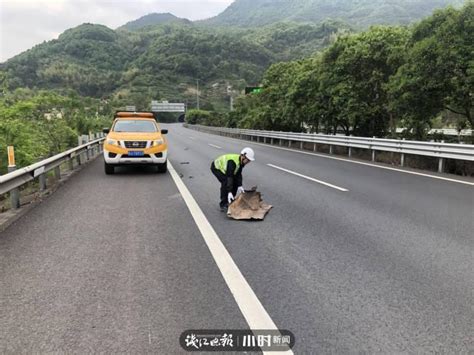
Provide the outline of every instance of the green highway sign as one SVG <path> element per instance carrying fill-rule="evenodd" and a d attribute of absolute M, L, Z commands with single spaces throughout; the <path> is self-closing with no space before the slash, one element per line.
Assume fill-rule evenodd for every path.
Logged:
<path fill-rule="evenodd" d="M 258 94 L 262 92 L 263 90 L 263 88 L 261 87 L 246 87 L 245 89 L 245 93 L 246 95 L 251 94 Z"/>

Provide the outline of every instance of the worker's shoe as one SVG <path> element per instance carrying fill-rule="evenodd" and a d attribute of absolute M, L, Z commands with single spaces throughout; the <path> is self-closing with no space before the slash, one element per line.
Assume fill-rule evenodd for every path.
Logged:
<path fill-rule="evenodd" d="M 219 205 L 221 213 L 222 212 L 227 212 L 228 208 L 228 204 L 224 204 L 220 203 Z"/>

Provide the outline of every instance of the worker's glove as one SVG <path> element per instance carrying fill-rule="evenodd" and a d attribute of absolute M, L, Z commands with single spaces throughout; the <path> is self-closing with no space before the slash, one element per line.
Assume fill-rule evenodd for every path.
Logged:
<path fill-rule="evenodd" d="M 238 187 L 237 191 L 237 195 L 242 194 L 240 193 L 245 193 L 245 191 L 243 187 L 241 186 L 239 187 Z"/>
<path fill-rule="evenodd" d="M 230 191 L 228 194 L 228 203 L 230 204 L 234 201 L 234 197 L 232 193 Z"/>

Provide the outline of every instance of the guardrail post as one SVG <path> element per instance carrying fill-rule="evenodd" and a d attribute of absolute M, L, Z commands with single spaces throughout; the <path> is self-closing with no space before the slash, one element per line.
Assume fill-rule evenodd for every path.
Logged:
<path fill-rule="evenodd" d="M 71 172 L 74 168 L 74 162 L 73 158 L 70 158 L 68 162 L 69 169 Z"/>
<path fill-rule="evenodd" d="M 439 158 L 438 165 L 438 171 L 439 173 L 443 173 L 444 167 L 444 158 Z M 444 140 L 442 140 L 441 143 L 444 143 Z"/>
<path fill-rule="evenodd" d="M 348 157 L 351 158 L 352 156 L 352 148 L 350 144 L 351 144 L 350 139 L 349 137 L 348 148 Z M 352 135 L 349 136 L 352 137 Z M 347 141 L 347 138 L 346 139 Z"/>
<path fill-rule="evenodd" d="M 329 145 L 329 154 L 331 154 L 332 156 L 333 152 L 333 145 Z"/>
<path fill-rule="evenodd" d="M 86 160 L 87 162 L 90 158 L 89 147 L 86 147 L 85 154 L 86 152 L 85 157 L 86 155 Z M 84 135 L 83 138 L 83 142 L 88 143 L 89 141 L 89 137 L 88 135 Z"/>
<path fill-rule="evenodd" d="M 11 208 L 14 209 L 19 209 L 20 207 L 20 195 L 19 188 L 15 188 L 10 191 L 10 198 Z M 16 170 L 16 166 L 9 166 L 8 168 L 8 172 L 12 172 Z"/>
<path fill-rule="evenodd" d="M 375 162 L 375 156 L 376 158 L 375 154 L 375 150 L 373 149 L 372 149 L 372 162 Z M 374 139 L 377 137 L 373 136 L 373 140 Z"/>
<path fill-rule="evenodd" d="M 317 150 L 317 144 L 315 143 L 313 143 L 313 152 L 316 152 Z"/>
<path fill-rule="evenodd" d="M 405 163 L 405 154 L 403 153 L 401 153 L 401 159 L 400 166 L 403 167 L 404 167 Z M 405 139 L 406 138 L 401 139 L 404 141 Z"/>
<path fill-rule="evenodd" d="M 15 154 L 14 150 L 14 146 L 8 146 L 7 148 L 8 162 L 8 172 L 12 172 L 16 170 Z M 20 206 L 20 197 L 19 188 L 15 188 L 10 191 L 10 196 L 11 208 L 14 209 L 18 209 Z"/>
<path fill-rule="evenodd" d="M 55 178 L 58 182 L 61 178 L 61 175 L 60 166 L 56 166 L 58 167 L 55 167 L 54 172 Z"/>
<path fill-rule="evenodd" d="M 304 147 L 304 143 L 302 140 L 300 143 L 300 148 L 302 151 Z"/>
<path fill-rule="evenodd" d="M 42 173 L 44 174 L 39 175 L 39 187 L 40 191 L 45 191 L 47 187 L 46 177 L 47 179 L 46 173 Z"/>

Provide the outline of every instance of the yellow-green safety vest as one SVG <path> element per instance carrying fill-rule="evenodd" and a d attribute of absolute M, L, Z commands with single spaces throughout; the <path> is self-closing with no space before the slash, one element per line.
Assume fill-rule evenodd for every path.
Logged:
<path fill-rule="evenodd" d="M 215 167 L 224 174 L 226 174 L 227 165 L 230 160 L 234 161 L 236 167 L 234 172 L 234 176 L 236 174 L 240 167 L 240 155 L 238 154 L 226 154 L 217 158 L 214 162 Z"/>

